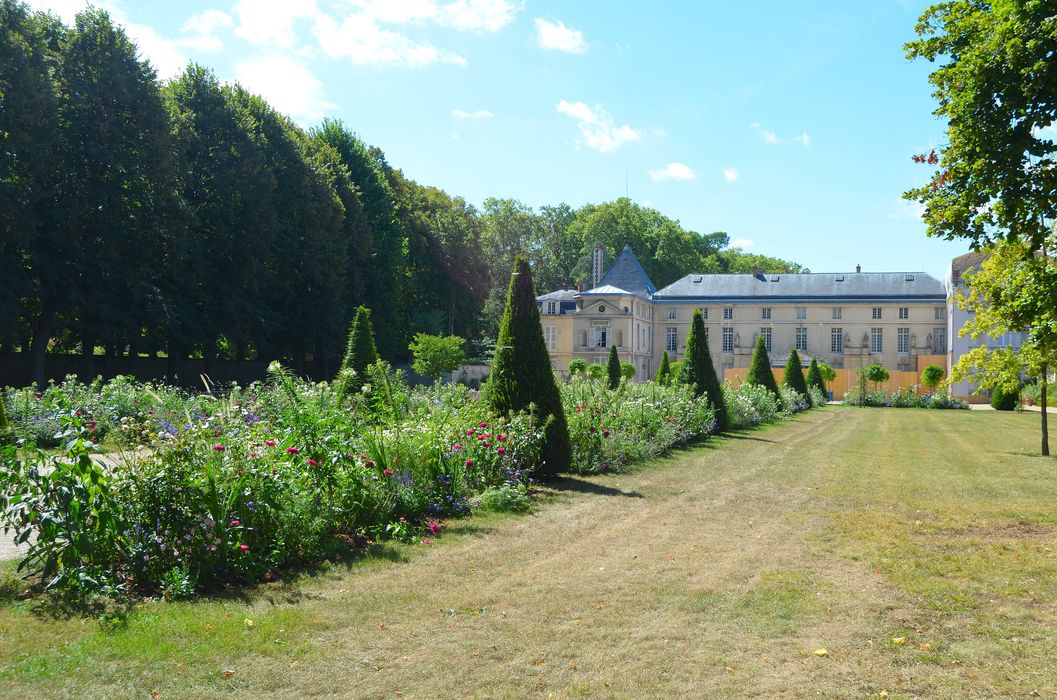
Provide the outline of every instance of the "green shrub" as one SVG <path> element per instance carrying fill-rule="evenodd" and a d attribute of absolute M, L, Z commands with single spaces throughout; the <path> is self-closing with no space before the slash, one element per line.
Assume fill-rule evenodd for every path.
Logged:
<path fill-rule="evenodd" d="M 791 349 L 784 368 L 783 384 L 789 387 L 799 394 L 805 396 L 807 395 L 807 384 L 804 375 L 799 354 L 795 348 Z"/>
<path fill-rule="evenodd" d="M 865 370 L 865 375 L 868 380 L 874 383 L 876 389 L 878 389 L 881 383 L 887 382 L 890 378 L 890 373 L 884 366 L 876 363 L 869 365 Z"/>
<path fill-rule="evenodd" d="M 724 398 L 712 360 L 702 315 L 699 309 L 695 309 L 687 338 L 681 376 L 682 382 L 693 387 L 697 396 L 705 395 L 715 411 L 718 431 L 727 430 L 727 413 Z"/>
<path fill-rule="evenodd" d="M 808 387 L 815 387 L 824 395 L 826 391 L 825 381 L 822 375 L 819 364 L 815 358 L 812 358 L 806 378 L 806 383 Z"/>
<path fill-rule="evenodd" d="M 607 367 L 600 363 L 592 363 L 587 366 L 586 373 L 588 378 L 594 381 L 598 381 L 607 377 Z"/>
<path fill-rule="evenodd" d="M 568 369 L 570 377 L 585 376 L 587 364 L 583 358 L 576 358 L 569 362 Z"/>
<path fill-rule="evenodd" d="M 481 495 L 482 506 L 485 510 L 493 512 L 528 512 L 531 508 L 531 504 L 528 498 L 526 487 L 522 484 L 513 485 L 507 484 L 502 485 L 485 490 Z"/>
<path fill-rule="evenodd" d="M 663 386 L 667 386 L 670 382 L 671 376 L 671 368 L 667 349 L 663 353 L 661 362 L 657 374 L 656 379 L 657 383 Z"/>
<path fill-rule="evenodd" d="M 937 365 L 928 365 L 922 370 L 921 377 L 921 384 L 934 392 L 943 380 L 945 375 L 944 369 Z"/>
<path fill-rule="evenodd" d="M 751 357 L 746 379 L 747 383 L 763 387 L 772 393 L 777 400 L 779 393 L 777 384 L 773 374 L 769 357 L 763 336 L 761 335 L 757 337 L 753 353 Z"/>
<path fill-rule="evenodd" d="M 366 381 L 367 367 L 377 362 L 379 358 L 375 343 L 373 328 L 370 318 L 371 312 L 367 307 L 358 306 L 351 323 L 346 350 L 339 373 L 339 392 L 342 397 L 359 390 Z"/>
<path fill-rule="evenodd" d="M 620 363 L 616 347 L 615 345 L 610 348 L 607 365 L 607 375 L 609 388 L 614 389 L 618 388 L 622 376 Z"/>
<path fill-rule="evenodd" d="M 1015 409 L 1019 400 L 1019 391 L 1015 390 L 1011 390 L 1000 385 L 994 389 L 991 399 L 991 405 L 995 410 L 1010 411 Z"/>

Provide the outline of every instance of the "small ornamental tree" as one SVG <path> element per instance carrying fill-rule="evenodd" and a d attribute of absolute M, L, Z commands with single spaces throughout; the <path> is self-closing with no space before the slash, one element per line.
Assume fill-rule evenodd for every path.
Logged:
<path fill-rule="evenodd" d="M 806 383 L 809 387 L 812 386 L 816 387 L 825 394 L 826 390 L 825 380 L 824 379 L 819 364 L 815 358 L 812 358 L 808 371 L 806 379 Z"/>
<path fill-rule="evenodd" d="M 352 391 L 359 391 L 365 382 L 367 374 L 367 367 L 379 361 L 374 338 L 373 328 L 370 318 L 371 310 L 364 306 L 359 306 L 351 323 L 346 350 L 339 374 L 339 380 L 341 384 L 341 392 L 343 396 Z M 356 374 L 350 374 L 350 370 Z"/>
<path fill-rule="evenodd" d="M 763 335 L 758 335 L 753 353 L 751 357 L 746 379 L 747 383 L 761 386 L 772 392 L 775 396 L 779 396 L 777 384 L 773 374 Z"/>
<path fill-rule="evenodd" d="M 868 366 L 866 370 L 867 379 L 875 384 L 875 390 L 880 390 L 880 384 L 888 381 L 890 377 L 889 371 L 882 365 L 875 363 Z"/>
<path fill-rule="evenodd" d="M 464 339 L 458 336 L 450 336 L 444 337 L 421 333 L 417 333 L 409 347 L 413 357 L 412 367 L 416 373 L 426 376 L 433 377 L 439 380 L 442 375 L 452 372 L 466 361 L 466 355 L 463 349 Z"/>
<path fill-rule="evenodd" d="M 944 378 L 945 372 L 939 365 L 928 365 L 923 370 L 921 374 L 921 383 L 934 393 Z"/>
<path fill-rule="evenodd" d="M 622 362 L 620 365 L 621 376 L 625 379 L 630 380 L 635 377 L 636 369 L 633 363 L 627 362 Z"/>
<path fill-rule="evenodd" d="M 619 387 L 621 376 L 621 367 L 616 346 L 611 346 L 608 360 L 607 369 L 608 384 L 610 389 L 615 389 Z"/>
<path fill-rule="evenodd" d="M 727 412 L 717 375 L 713 364 L 701 313 L 699 309 L 693 312 L 690 330 L 687 337 L 681 376 L 683 383 L 694 385 L 696 396 L 706 395 L 715 412 L 717 431 L 721 432 L 727 429 Z"/>
<path fill-rule="evenodd" d="M 656 379 L 657 383 L 663 386 L 667 386 L 670 382 L 671 376 L 671 371 L 670 362 L 667 350 L 663 352 L 661 363 L 657 373 Z"/>
<path fill-rule="evenodd" d="M 794 348 L 790 350 L 784 369 L 783 383 L 800 394 L 806 396 L 808 392 L 806 382 L 801 364 L 801 360 L 797 350 Z"/>
<path fill-rule="evenodd" d="M 515 261 L 490 373 L 488 399 L 494 410 L 501 415 L 528 410 L 534 405 L 539 420 L 547 422 L 545 438 L 540 451 L 541 462 L 533 475 L 540 480 L 553 480 L 559 473 L 571 469 L 572 447 L 565 415 L 544 338 L 534 291 L 531 269 L 525 259 L 519 256 Z"/>
<path fill-rule="evenodd" d="M 582 358 L 576 358 L 569 362 L 568 369 L 570 377 L 584 376 L 586 373 L 587 362 Z"/>
<path fill-rule="evenodd" d="M 991 406 L 996 410 L 1007 411 L 1011 411 L 1015 409 L 1018 402 L 1018 391 L 1002 385 L 999 385 L 994 388 L 991 400 Z"/>
<path fill-rule="evenodd" d="M 684 379 L 684 361 L 675 361 L 670 363 L 671 372 L 669 378 L 669 385 L 678 385 L 683 383 Z"/>
<path fill-rule="evenodd" d="M 599 363 L 592 363 L 587 366 L 586 374 L 589 379 L 596 381 L 600 381 L 607 376 L 606 367 Z"/>

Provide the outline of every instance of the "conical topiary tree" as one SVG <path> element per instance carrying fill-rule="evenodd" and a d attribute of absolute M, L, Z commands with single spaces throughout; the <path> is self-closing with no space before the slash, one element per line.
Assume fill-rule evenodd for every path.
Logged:
<path fill-rule="evenodd" d="M 670 382 L 671 376 L 671 371 L 670 362 L 667 350 L 663 352 L 662 358 L 656 379 L 657 383 L 663 386 L 667 386 Z"/>
<path fill-rule="evenodd" d="M 806 383 L 809 387 L 814 386 L 816 387 L 825 394 L 826 390 L 826 386 L 816 359 L 812 358 L 808 371 L 806 379 Z"/>
<path fill-rule="evenodd" d="M 759 335 L 757 338 L 745 382 L 765 387 L 777 397 L 779 396 L 777 384 L 773 374 L 763 335 Z"/>
<path fill-rule="evenodd" d="M 358 306 L 350 327 L 346 350 L 339 374 L 339 381 L 343 396 L 351 391 L 358 391 L 366 381 L 366 370 L 369 365 L 376 363 L 379 359 L 375 343 L 370 309 L 364 306 Z M 349 376 L 349 370 L 355 372 L 354 376 Z"/>
<path fill-rule="evenodd" d="M 702 316 L 700 310 L 694 310 L 689 333 L 687 337 L 686 346 L 682 369 L 682 382 L 695 386 L 695 393 L 698 397 L 703 394 L 707 395 L 707 399 L 714 409 L 717 423 L 717 431 L 724 431 L 727 427 L 727 412 L 722 392 L 712 360 Z"/>
<path fill-rule="evenodd" d="M 802 367 L 800 357 L 796 349 L 791 349 L 784 368 L 784 372 L 783 383 L 805 397 L 807 394 L 807 386 Z"/>
<path fill-rule="evenodd" d="M 608 384 L 610 389 L 615 389 L 619 387 L 621 376 L 621 367 L 616 346 L 611 346 L 608 360 L 607 369 Z"/>
<path fill-rule="evenodd" d="M 541 463 L 533 475 L 540 480 L 555 479 L 559 472 L 570 470 L 572 458 L 572 447 L 560 394 L 554 378 L 538 312 L 530 268 L 526 260 L 519 256 L 515 261 L 488 382 L 487 398 L 494 410 L 502 415 L 527 409 L 534 403 L 540 420 L 549 420 L 541 450 Z"/>

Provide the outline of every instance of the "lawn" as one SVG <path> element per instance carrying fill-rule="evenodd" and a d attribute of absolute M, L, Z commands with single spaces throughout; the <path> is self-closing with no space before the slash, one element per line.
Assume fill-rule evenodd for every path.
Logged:
<path fill-rule="evenodd" d="M 9 697 L 189 697 L 622 697 L 983 697 L 1057 694 L 1057 459 L 1037 457 L 1038 414 L 834 407 L 801 414 L 776 426 L 723 438 L 623 475 L 569 479 L 542 495 L 532 515 L 478 517 L 450 523 L 435 545 L 380 547 L 358 562 L 259 588 L 240 598 L 188 603 L 146 602 L 124 619 L 105 624 L 81 617 L 58 619 L 34 601 L 18 601 L 10 580 L 0 590 L 0 696 Z"/>

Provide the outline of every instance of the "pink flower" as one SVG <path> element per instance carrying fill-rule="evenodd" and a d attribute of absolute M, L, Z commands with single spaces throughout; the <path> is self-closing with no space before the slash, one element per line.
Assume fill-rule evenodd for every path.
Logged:
<path fill-rule="evenodd" d="M 393 471 L 389 469 L 383 469 L 383 474 L 390 477 L 394 475 Z"/>
<path fill-rule="evenodd" d="M 241 522 L 237 519 L 232 519 L 229 524 L 233 527 L 234 527 L 238 526 Z"/>
<path fill-rule="evenodd" d="M 504 447 L 498 447 L 496 451 L 500 455 L 504 455 L 506 451 Z"/>
<path fill-rule="evenodd" d="M 249 550 L 249 546 L 245 544 L 240 544 L 238 548 L 240 551 L 244 552 Z"/>
<path fill-rule="evenodd" d="M 437 535 L 440 531 L 440 525 L 434 522 L 430 522 L 428 525 L 428 528 L 432 535 Z"/>
<path fill-rule="evenodd" d="M 366 454 L 361 452 L 359 455 L 360 459 L 366 460 L 367 459 L 367 455 Z"/>
<path fill-rule="evenodd" d="M 273 447 L 276 445 L 276 441 L 270 439 L 265 441 L 265 445 L 269 447 Z"/>
<path fill-rule="evenodd" d="M 508 436 L 504 434 L 501 434 L 496 437 L 500 441 L 506 441 Z"/>
<path fill-rule="evenodd" d="M 597 431 L 597 429 L 593 426 L 592 425 L 589 429 L 589 432 L 592 433 L 596 433 Z"/>
<path fill-rule="evenodd" d="M 221 435 L 222 431 L 219 428 L 214 430 L 214 435 L 218 437 Z"/>
<path fill-rule="evenodd" d="M 301 451 L 297 448 L 292 446 L 285 449 L 287 454 L 295 455 L 299 453 Z"/>
<path fill-rule="evenodd" d="M 472 468 L 474 465 L 474 460 L 470 459 L 466 459 L 465 466 L 468 468 Z"/>
<path fill-rule="evenodd" d="M 256 452 L 250 452 L 249 455 L 250 458 L 258 458 L 259 456 L 260 455 Z"/>
<path fill-rule="evenodd" d="M 457 443 L 453 445 L 453 449 L 456 451 L 460 451 L 462 449 L 462 445 L 458 443 Z"/>
<path fill-rule="evenodd" d="M 423 544 L 430 545 L 432 544 L 432 541 L 427 537 L 422 537 L 421 541 L 422 541 Z"/>
<path fill-rule="evenodd" d="M 374 461 L 369 459 L 365 461 L 365 465 L 369 468 L 373 468 L 376 466 Z"/>
<path fill-rule="evenodd" d="M 219 444 L 214 446 L 214 450 L 217 452 L 222 452 L 226 450 L 225 446 Z"/>
<path fill-rule="evenodd" d="M 609 437 L 610 435 L 610 431 L 608 430 L 604 430 L 603 432 L 603 436 L 605 437 Z"/>
<path fill-rule="evenodd" d="M 38 391 L 38 392 L 35 393 L 35 397 L 38 399 L 42 398 L 43 394 L 43 393 Z"/>
<path fill-rule="evenodd" d="M 151 416 L 155 415 L 155 411 L 153 410 L 149 410 L 148 409 L 147 414 Z"/>
<path fill-rule="evenodd" d="M 491 443 L 489 441 L 485 440 L 483 443 L 483 446 L 486 447 L 490 447 Z"/>
<path fill-rule="evenodd" d="M 315 467 L 319 465 L 319 462 L 311 458 L 306 460 L 306 464 L 311 467 Z"/>
<path fill-rule="evenodd" d="M 403 516 L 402 516 L 398 518 L 400 522 L 403 522 L 407 519 Z"/>
<path fill-rule="evenodd" d="M 487 428 L 487 423 L 485 422 L 480 422 L 479 425 L 480 428 Z"/>
<path fill-rule="evenodd" d="M 471 436 L 469 435 L 474 435 L 475 431 L 475 430 L 471 428 L 472 429 L 467 429 L 466 434 L 466 435 Z"/>

